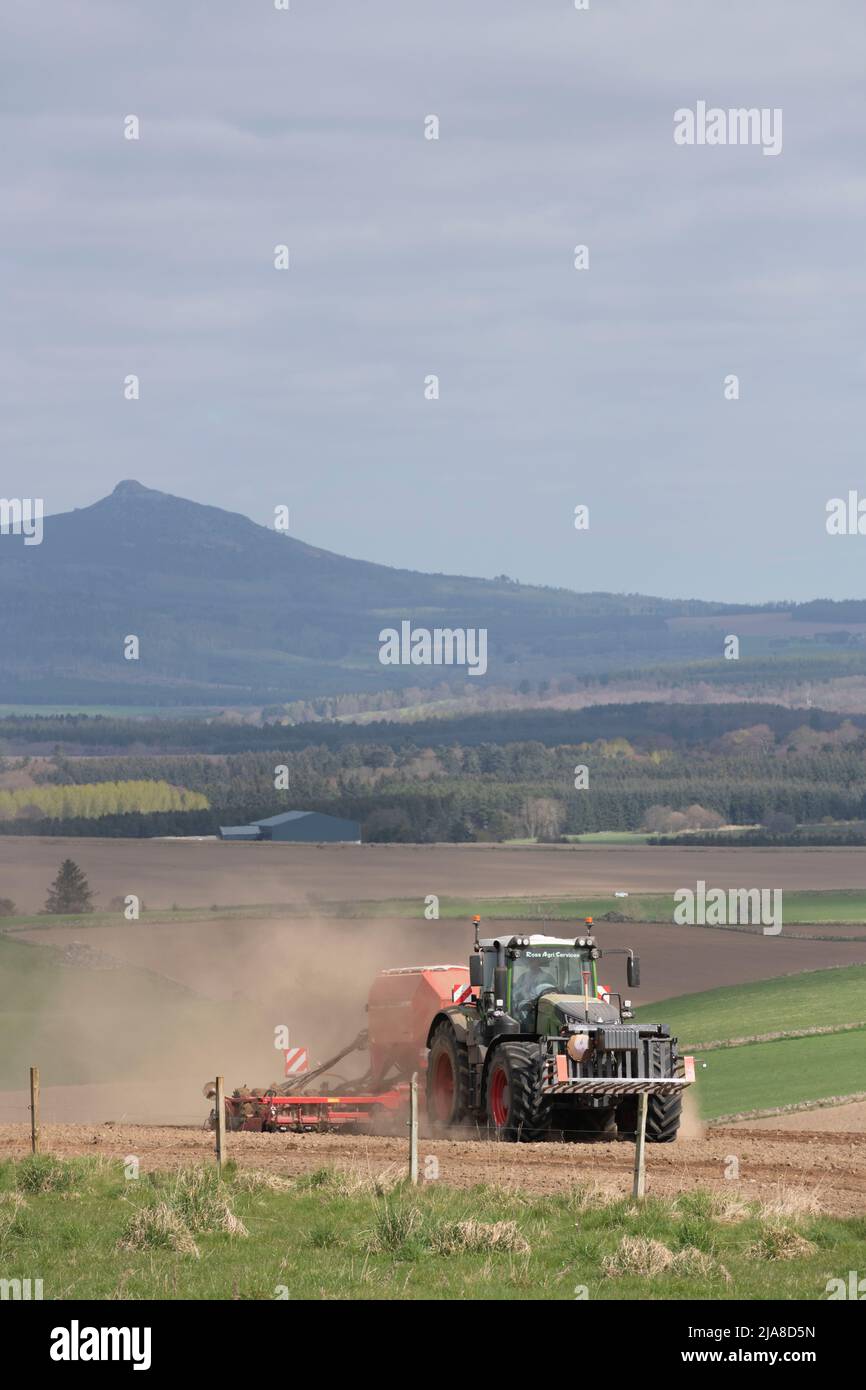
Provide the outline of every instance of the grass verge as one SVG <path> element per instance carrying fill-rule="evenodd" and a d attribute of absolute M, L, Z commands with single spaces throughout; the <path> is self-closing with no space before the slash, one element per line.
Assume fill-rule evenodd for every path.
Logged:
<path fill-rule="evenodd" d="M 548 1198 L 484 1186 L 466 1191 L 431 1183 L 415 1192 L 388 1174 L 365 1177 L 329 1169 L 275 1185 L 273 1177 L 230 1168 L 220 1183 L 211 1168 L 127 1179 L 122 1163 L 97 1159 L 49 1160 L 0 1163 L 0 1278 L 42 1280 L 45 1299 L 530 1299 L 826 1299 L 827 1281 L 856 1267 L 866 1234 L 866 1219 L 833 1219 L 816 1209 L 814 1202 L 780 1196 L 764 1207 L 731 1195 L 694 1192 L 667 1201 L 652 1197 L 639 1206 L 613 1192 L 585 1186 Z"/>

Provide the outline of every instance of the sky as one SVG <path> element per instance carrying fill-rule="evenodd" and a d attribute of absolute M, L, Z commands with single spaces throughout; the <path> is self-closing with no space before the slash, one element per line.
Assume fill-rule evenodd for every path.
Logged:
<path fill-rule="evenodd" d="M 859 0 L 591 0 L 584 11 L 566 0 L 293 0 L 286 12 L 269 0 L 5 0 L 0 37 L 3 188 L 2 496 L 43 498 L 47 515 L 92 503 L 126 478 L 272 523 L 275 506 L 289 506 L 292 535 L 333 551 L 392 565 L 597 590 L 745 601 L 866 596 L 866 535 L 827 535 L 826 502 L 866 488 L 864 457 L 866 174 L 863 68 L 866 10 Z M 674 112 L 707 107 L 781 109 L 782 152 L 767 156 L 760 145 L 676 145 Z M 275 246 L 289 246 L 289 270 L 274 268 Z M 589 529 L 574 529 L 575 506 L 589 507 Z M 589 247 L 589 268 L 575 270 L 575 245 Z M 124 399 L 124 380 L 139 377 L 139 400 Z M 129 115 L 139 118 L 139 139 L 124 138 Z M 728 376 L 739 378 L 739 399 L 725 399 Z M 439 399 L 424 397 L 428 377 L 438 376 Z"/>

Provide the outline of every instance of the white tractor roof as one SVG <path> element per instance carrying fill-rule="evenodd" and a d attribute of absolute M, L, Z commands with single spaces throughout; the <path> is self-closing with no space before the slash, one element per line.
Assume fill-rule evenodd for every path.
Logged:
<path fill-rule="evenodd" d="M 528 941 L 530 945 L 547 945 L 574 948 L 575 937 L 565 938 L 554 937 L 541 934 L 527 934 L 515 932 L 507 937 L 487 938 L 481 938 L 479 944 L 483 947 L 492 948 L 498 939 L 505 946 L 512 936 L 518 936 Z M 585 935 L 591 935 L 588 931 Z"/>

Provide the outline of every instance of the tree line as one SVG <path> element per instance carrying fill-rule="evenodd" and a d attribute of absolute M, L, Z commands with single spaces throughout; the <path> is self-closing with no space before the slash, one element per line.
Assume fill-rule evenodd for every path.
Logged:
<path fill-rule="evenodd" d="M 220 824 L 241 824 L 289 809 L 315 810 L 360 821 L 365 840 L 449 841 L 545 838 L 614 830 L 666 831 L 675 827 L 711 829 L 720 825 L 767 825 L 771 816 L 787 816 L 793 825 L 866 820 L 866 736 L 856 722 L 842 719 L 828 729 L 811 720 L 776 734 L 767 722 L 729 730 L 699 745 L 677 745 L 655 736 L 632 740 L 619 736 L 552 746 L 540 741 L 431 746 L 405 741 L 394 747 L 376 743 L 275 749 L 218 756 L 147 754 L 73 760 L 59 754 L 35 775 L 43 779 L 38 790 L 69 790 L 79 778 L 83 787 L 120 785 L 126 775 L 133 786 L 150 774 L 164 785 L 189 789 L 171 809 L 107 810 L 97 818 L 85 813 L 0 821 L 0 833 L 132 835 L 215 834 Z"/>
<path fill-rule="evenodd" d="M 351 745 L 388 747 L 396 751 L 407 748 L 476 747 L 483 744 L 536 743 L 551 747 L 622 737 L 642 746 L 696 746 L 749 726 L 766 725 L 776 738 L 782 738 L 802 727 L 828 733 L 848 722 L 866 731 L 866 715 L 843 715 L 817 709 L 790 708 L 771 703 L 676 704 L 656 700 L 624 704 L 600 704 L 577 710 L 540 708 L 489 710 L 482 713 L 421 719 L 410 722 L 380 721 L 362 724 L 324 720 L 287 725 L 280 722 L 233 722 L 228 719 L 137 718 L 96 715 L 6 716 L 0 719 L 0 756 L 49 750 L 72 755 L 91 753 L 101 757 L 115 753 L 225 754 L 277 750 L 295 753 L 309 747 L 337 749 Z"/>

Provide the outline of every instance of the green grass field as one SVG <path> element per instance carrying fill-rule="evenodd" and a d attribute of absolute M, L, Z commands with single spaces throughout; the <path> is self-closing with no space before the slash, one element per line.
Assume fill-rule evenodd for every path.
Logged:
<path fill-rule="evenodd" d="M 608 910 L 622 914 L 636 922 L 672 922 L 676 904 L 672 894 L 637 893 L 619 899 L 612 894 L 603 896 L 584 895 L 577 897 L 499 897 L 454 898 L 442 896 L 439 900 L 439 919 L 471 918 L 476 912 L 491 920 L 525 920 L 579 922 L 586 916 L 602 917 Z M 799 891 L 783 894 L 783 921 L 791 924 L 866 923 L 866 889 L 859 890 Z M 321 904 L 323 909 L 338 915 L 369 917 L 423 917 L 424 903 L 418 898 L 404 898 Z"/>
<path fill-rule="evenodd" d="M 695 1054 L 698 1082 L 698 1102 L 702 1117 L 706 1119 L 854 1094 L 866 1092 L 866 1029 L 843 1033 L 782 1040 Z"/>
<path fill-rule="evenodd" d="M 444 920 L 470 919 L 476 912 L 488 920 L 526 920 L 580 924 L 586 916 L 602 917 L 607 911 L 621 914 L 635 922 L 672 922 L 675 906 L 672 894 L 639 893 L 621 899 L 614 896 L 546 897 L 498 896 L 467 898 L 439 897 L 439 919 Z M 340 901 L 323 899 L 312 905 L 284 903 L 236 904 L 209 904 L 196 907 L 168 907 L 148 909 L 141 919 L 162 922 L 206 919 L 219 913 L 221 917 L 332 916 L 351 918 L 425 918 L 423 897 Z M 866 924 L 866 889 L 860 890 L 802 891 L 783 894 L 783 921 L 789 924 Z M 119 923 L 122 913 L 99 911 L 82 916 L 14 915 L 0 918 L 0 928 L 69 925 L 87 927 Z"/>
<path fill-rule="evenodd" d="M 599 916 L 608 911 L 618 912 L 635 920 L 670 920 L 673 908 L 672 899 L 666 896 L 646 894 L 620 899 L 613 896 L 569 898 L 491 897 L 459 898 L 439 897 L 439 919 L 444 920 L 470 920 L 477 913 L 485 920 L 524 920 L 571 923 L 579 926 L 586 916 Z M 417 897 L 321 904 L 321 909 L 340 916 L 369 918 L 424 917 L 424 900 Z"/>
<path fill-rule="evenodd" d="M 600 831 L 586 833 L 568 838 L 576 843 L 587 844 L 645 844 L 650 837 L 649 832 L 627 831 Z"/>
<path fill-rule="evenodd" d="M 829 1275 L 857 1268 L 866 1235 L 866 1220 L 779 1216 L 725 1194 L 689 1193 L 673 1199 L 648 1198 L 641 1206 L 585 1188 L 546 1198 L 482 1186 L 458 1191 L 433 1182 L 416 1191 L 375 1176 L 360 1180 L 326 1168 L 296 1181 L 283 1180 L 283 1191 L 230 1168 L 220 1184 L 213 1168 L 127 1178 L 119 1161 L 84 1159 L 60 1162 L 47 1156 L 0 1164 L 0 1255 L 4 1279 L 42 1279 L 44 1299 L 212 1299 L 495 1300 L 825 1299 Z"/>
<path fill-rule="evenodd" d="M 790 1105 L 866 1091 L 866 1030 L 781 1040 L 701 1052 L 701 1044 L 811 1028 L 826 1028 L 863 1023 L 866 1018 L 866 966 L 854 966 L 812 972 L 687 995 L 637 1008 L 637 1018 L 666 1023 L 679 1040 L 680 1048 L 696 1055 L 698 1105 L 703 1118 Z"/>
<path fill-rule="evenodd" d="M 636 1008 L 636 1017 L 669 1023 L 672 1030 L 688 1048 L 723 1039 L 742 1038 L 813 1027 L 828 1027 L 866 1021 L 866 965 L 855 965 L 832 970 L 816 971 L 685 995 Z"/>

